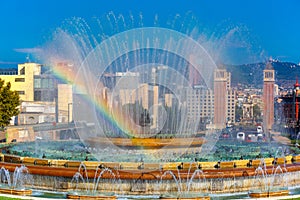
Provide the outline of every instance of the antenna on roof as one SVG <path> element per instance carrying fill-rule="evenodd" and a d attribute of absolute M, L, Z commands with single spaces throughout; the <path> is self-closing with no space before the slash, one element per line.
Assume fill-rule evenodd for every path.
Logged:
<path fill-rule="evenodd" d="M 28 53 L 26 57 L 26 62 L 28 63 L 32 62 L 30 60 L 30 57 Z"/>

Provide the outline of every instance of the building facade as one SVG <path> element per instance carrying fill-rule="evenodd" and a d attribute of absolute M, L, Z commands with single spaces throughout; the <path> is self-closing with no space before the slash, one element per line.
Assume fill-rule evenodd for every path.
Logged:
<path fill-rule="evenodd" d="M 236 97 L 236 91 L 234 89 L 230 88 L 228 89 L 227 90 L 227 111 L 226 113 L 227 119 L 226 123 L 228 124 L 232 124 L 235 123 L 235 118 L 236 120 L 235 113 L 235 109 L 237 100 Z"/>
<path fill-rule="evenodd" d="M 34 76 L 37 76 L 41 74 L 41 65 L 36 63 L 26 63 L 22 64 L 19 64 L 17 69 L 17 73 L 4 73 L 0 73 L 0 78 L 6 82 L 10 82 L 11 84 L 11 90 L 17 91 L 19 93 L 21 101 L 34 101 Z"/>
<path fill-rule="evenodd" d="M 187 117 L 188 121 L 192 123 L 199 122 L 200 124 L 199 126 L 207 124 L 212 122 L 213 121 L 214 111 L 214 98 L 212 90 L 204 86 L 199 85 L 195 85 L 193 88 L 189 88 L 187 91 L 187 103 L 186 101 L 187 109 Z"/>
<path fill-rule="evenodd" d="M 214 98 L 215 96 L 214 103 L 214 120 L 215 128 L 220 129 L 224 128 L 226 125 L 226 105 L 227 77 L 227 73 L 225 69 L 216 69 L 214 73 Z"/>
<path fill-rule="evenodd" d="M 235 121 L 235 115 L 236 95 L 236 91 L 232 89 L 230 85 L 231 79 L 231 74 L 224 69 L 217 69 L 214 73 L 214 121 L 215 127 L 216 129 L 220 129 L 225 128 L 228 123 L 234 123 Z"/>
<path fill-rule="evenodd" d="M 300 85 L 297 80 L 291 93 L 280 96 L 277 101 L 277 104 L 279 104 L 278 110 L 280 110 L 279 115 L 280 122 L 286 125 L 288 126 L 286 127 L 294 127 L 299 125 L 300 119 Z"/>
<path fill-rule="evenodd" d="M 18 64 L 17 69 L 8 71 L 4 70 L 0 70 L 0 78 L 6 82 L 11 82 L 11 90 L 17 91 L 19 93 L 21 102 L 20 109 L 20 114 L 13 124 L 23 125 L 24 124 L 35 124 L 49 122 L 63 122 L 72 121 L 72 97 L 69 96 L 72 92 L 72 86 L 68 84 L 58 82 L 57 80 L 48 68 L 41 65 L 42 64 L 27 62 L 29 63 Z"/>
<path fill-rule="evenodd" d="M 263 121 L 264 131 L 267 132 L 272 129 L 272 127 L 274 123 L 274 90 L 275 76 L 275 72 L 273 67 L 271 63 L 269 61 L 266 65 L 265 71 L 264 69 L 263 72 L 263 101 L 264 105 L 263 110 Z"/>

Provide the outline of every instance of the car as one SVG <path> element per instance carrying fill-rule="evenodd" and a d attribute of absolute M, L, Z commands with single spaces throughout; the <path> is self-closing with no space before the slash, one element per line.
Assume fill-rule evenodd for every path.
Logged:
<path fill-rule="evenodd" d="M 244 141 L 245 139 L 245 133 L 243 132 L 238 132 L 237 135 L 237 140 L 239 140 Z"/>
<path fill-rule="evenodd" d="M 257 126 L 257 133 L 262 133 L 263 131 L 262 126 Z"/>
<path fill-rule="evenodd" d="M 226 139 L 230 138 L 230 134 L 226 132 L 223 132 L 220 137 L 220 138 L 225 139 Z"/>
<path fill-rule="evenodd" d="M 254 134 L 248 134 L 246 140 L 246 142 L 257 142 L 258 137 Z"/>
<path fill-rule="evenodd" d="M 260 133 L 258 134 L 257 135 L 257 141 L 261 142 L 265 142 L 266 140 L 265 136 L 263 135 L 265 134 Z"/>

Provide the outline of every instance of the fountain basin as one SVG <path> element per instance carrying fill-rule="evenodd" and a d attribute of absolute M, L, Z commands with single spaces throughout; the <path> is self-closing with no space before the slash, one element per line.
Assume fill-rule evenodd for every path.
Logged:
<path fill-rule="evenodd" d="M 260 192 L 249 192 L 249 196 L 252 198 L 263 198 L 272 197 L 281 196 L 285 196 L 289 195 L 289 191 L 285 189 L 283 190 L 279 190 Z"/>
<path fill-rule="evenodd" d="M 170 200 L 174 200 L 178 199 L 183 200 L 188 200 L 192 199 L 197 200 L 208 200 L 211 198 L 209 197 L 173 197 L 175 198 L 171 197 L 160 197 L 160 199 Z"/>
<path fill-rule="evenodd" d="M 173 164 L 171 163 L 167 164 L 165 163 L 160 165 L 165 167 L 159 169 L 154 167 L 158 167 L 158 165 L 151 166 L 151 169 L 142 168 L 138 169 L 136 163 L 132 163 L 132 166 L 130 163 L 116 163 L 120 165 L 123 164 L 124 168 L 120 168 L 116 169 L 110 168 L 114 173 L 118 173 L 119 179 L 135 179 L 152 180 L 156 180 L 160 177 L 162 172 L 170 170 L 177 174 L 177 167 L 179 163 Z M 41 165 L 27 165 L 30 174 L 49 176 L 62 177 L 72 177 L 79 170 L 77 165 L 81 162 L 78 162 L 75 167 L 68 167 Z M 218 173 L 222 173 L 222 177 L 225 178 L 237 177 L 254 176 L 255 174 L 255 168 L 251 167 L 247 167 L 243 168 L 206 168 L 202 169 L 205 173 L 204 178 L 220 178 Z M 0 162 L 0 167 L 4 167 L 10 171 L 13 172 L 15 168 L 21 166 L 21 163 L 14 163 Z M 293 172 L 300 171 L 300 163 L 294 163 L 292 164 L 285 164 L 286 172 Z M 189 171 L 191 172 L 196 169 L 188 170 L 190 169 L 180 169 L 181 178 L 186 178 L 190 175 Z M 94 178 L 96 167 L 94 168 L 90 167 L 87 173 L 88 178 Z M 266 173 L 271 174 L 274 166 L 266 166 Z M 104 174 L 102 178 L 105 179 L 111 179 L 112 177 L 108 174 Z M 163 178 L 167 180 L 172 180 L 171 176 L 168 175 Z M 211 162 L 212 165 L 218 162 Z M 82 173 L 85 171 L 81 168 Z M 101 164 L 100 161 L 98 166 Z"/>
<path fill-rule="evenodd" d="M 210 196 L 201 194 L 191 193 L 189 194 L 177 194 L 179 195 L 173 194 L 168 194 L 162 195 L 161 194 L 160 199 L 171 200 L 179 199 L 182 200 L 188 200 L 192 199 L 199 200 L 209 200 L 210 198 Z"/>
<path fill-rule="evenodd" d="M 185 138 L 185 141 L 181 138 L 163 138 L 165 139 L 156 138 L 111 138 L 103 140 L 103 138 L 98 137 L 96 138 L 89 138 L 88 141 L 92 146 L 100 146 L 98 145 L 104 146 L 109 145 L 112 143 L 117 146 L 121 147 L 125 147 L 138 148 L 142 147 L 145 149 L 159 149 L 166 146 L 171 147 L 187 147 L 200 146 L 206 142 L 203 138 Z"/>
<path fill-rule="evenodd" d="M 97 195 L 77 194 L 73 194 L 69 193 L 71 194 L 67 194 L 67 199 L 98 199 L 98 200 L 102 199 L 100 200 L 105 199 L 117 199 L 117 197 L 113 195 L 100 195 L 102 194 Z"/>
<path fill-rule="evenodd" d="M 269 197 L 280 196 L 285 196 L 289 195 L 289 190 L 281 190 L 279 191 L 269 191 Z"/>
<path fill-rule="evenodd" d="M 24 189 L 20 189 L 4 188 L 0 188 L 0 193 L 3 194 L 19 195 L 24 196 L 30 196 L 32 194 L 32 190 Z"/>
<path fill-rule="evenodd" d="M 288 195 L 288 190 L 281 188 L 267 193 L 263 193 L 257 190 L 253 190 L 256 186 L 252 184 L 255 177 L 255 168 L 251 167 L 245 168 L 225 168 L 205 169 L 201 170 L 197 169 L 186 170 L 186 169 L 167 170 L 163 169 L 157 170 L 150 170 L 144 169 L 136 170 L 106 169 L 88 169 L 81 166 L 80 168 L 49 166 L 45 165 L 41 166 L 33 165 L 27 165 L 28 171 L 32 176 L 34 185 L 28 185 L 28 187 L 47 190 L 47 188 L 53 188 L 53 185 L 56 184 L 56 191 L 70 192 L 68 198 L 78 199 L 81 198 L 89 198 L 86 196 L 93 196 L 90 198 L 99 199 L 104 198 L 108 199 L 115 198 L 114 195 L 102 195 L 107 193 L 120 194 L 124 192 L 129 195 L 141 194 L 166 194 L 159 197 L 165 199 L 209 199 L 203 194 L 210 193 L 227 193 L 253 191 L 249 195 L 254 197 L 277 196 Z M 100 186 L 95 192 L 100 192 L 101 195 L 86 195 L 90 193 L 71 193 L 75 188 L 71 178 L 76 174 L 80 174 L 84 180 L 92 180 L 84 183 L 80 182 L 76 187 L 76 190 L 84 191 L 94 185 L 93 181 L 95 177 L 95 173 L 100 174 L 106 170 L 112 171 L 109 173 L 103 173 L 101 177 Z M 300 167 L 299 163 L 286 164 L 286 172 L 287 179 L 293 180 L 293 185 L 288 186 L 298 185 L 300 182 L 299 175 Z M 0 165 L 12 172 L 15 168 L 22 164 L 0 162 Z M 179 187 L 181 191 L 187 191 L 192 192 L 195 196 L 178 196 L 177 192 Z M 201 171 L 201 175 L 196 175 L 190 188 L 188 185 L 189 183 L 184 180 L 190 180 L 194 172 L 198 170 Z M 266 173 L 271 174 L 273 167 L 266 165 Z M 120 181 L 111 181 L 116 177 Z M 12 193 L 9 189 L 6 193 L 10 194 Z M 175 195 L 168 195 L 171 191 Z M 160 182 L 160 186 L 156 187 L 158 182 Z M 181 181 L 176 184 L 180 177 Z M 203 191 L 206 193 L 197 193 Z M 235 182 L 233 186 L 232 180 Z M 170 188 L 166 189 L 167 185 Z"/>
<path fill-rule="evenodd" d="M 0 154 L 1 161 L 0 166 L 12 172 L 17 168 L 25 164 L 29 172 L 32 176 L 34 185 L 25 185 L 28 187 L 43 190 L 52 189 L 55 184 L 55 190 L 65 192 L 69 192 L 74 190 L 74 183 L 72 179 L 76 173 L 82 177 L 76 186 L 79 191 L 83 191 L 87 188 L 93 188 L 95 181 L 95 177 L 101 175 L 101 179 L 95 192 L 100 192 L 100 195 L 91 195 L 88 193 L 80 193 L 80 195 L 73 193 L 69 193 L 68 198 L 78 199 L 82 198 L 105 199 L 117 198 L 113 195 L 102 195 L 106 192 L 113 192 L 113 194 L 123 194 L 124 192 L 129 195 L 144 194 L 148 195 L 155 194 L 167 194 L 159 197 L 163 199 L 209 199 L 209 197 L 197 192 L 202 191 L 214 194 L 224 193 L 245 192 L 252 191 L 249 195 L 253 196 L 254 198 L 263 197 L 288 195 L 289 191 L 285 189 L 263 193 L 258 191 L 253 191 L 257 187 L 252 183 L 255 178 L 256 165 L 260 167 L 262 159 L 247 160 L 215 161 L 195 162 L 121 162 L 78 161 L 72 160 L 44 159 L 28 157 L 23 157 L 14 155 Z M 276 166 L 281 165 L 285 169 L 281 172 L 285 174 L 287 180 L 293 180 L 288 182 L 288 186 L 297 186 L 300 182 L 300 162 L 277 162 Z M 274 173 L 274 158 L 264 158 L 263 169 L 267 175 Z M 182 191 L 195 192 L 195 195 L 177 196 L 178 187 Z M 287 186 L 280 183 L 275 187 Z M 101 173 L 108 169 L 111 173 Z M 291 160 L 291 156 L 287 159 L 282 158 L 281 160 Z M 168 195 L 171 191 L 175 195 Z M 11 194 L 10 190 L 6 193 Z M 195 177 L 192 176 L 195 171 Z M 116 179 L 118 181 L 110 181 Z"/>

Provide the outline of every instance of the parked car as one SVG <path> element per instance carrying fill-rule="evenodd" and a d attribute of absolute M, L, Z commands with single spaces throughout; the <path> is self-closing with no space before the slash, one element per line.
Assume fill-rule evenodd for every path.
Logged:
<path fill-rule="evenodd" d="M 223 132 L 221 135 L 222 140 L 223 139 L 227 139 L 230 138 L 230 134 L 226 132 Z"/>
<path fill-rule="evenodd" d="M 237 135 L 237 140 L 239 140 L 244 141 L 245 139 L 245 133 L 243 132 L 238 132 Z"/>
<path fill-rule="evenodd" d="M 262 126 L 257 126 L 257 133 L 262 133 L 263 131 Z"/>
<path fill-rule="evenodd" d="M 257 136 L 257 141 L 261 142 L 265 142 L 266 140 L 266 139 L 263 133 L 259 133 Z"/>

